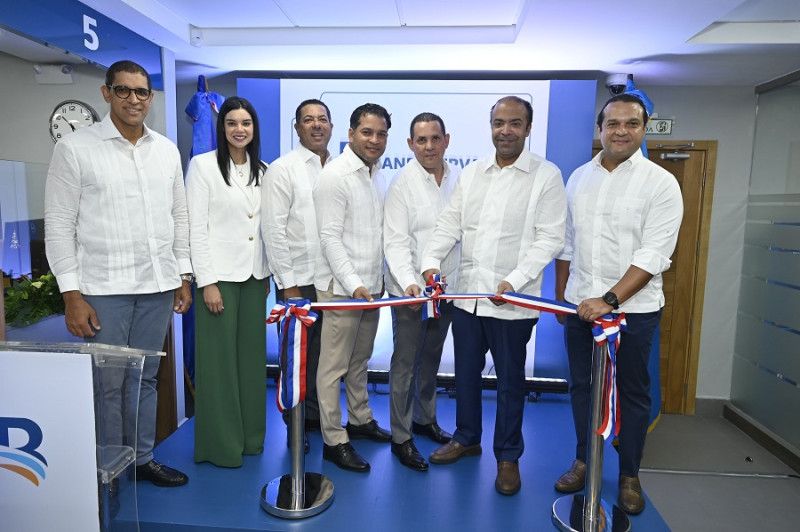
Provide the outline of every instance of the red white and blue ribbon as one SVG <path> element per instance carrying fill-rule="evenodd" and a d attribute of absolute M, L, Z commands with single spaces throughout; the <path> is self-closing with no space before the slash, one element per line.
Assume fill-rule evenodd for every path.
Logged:
<path fill-rule="evenodd" d="M 281 348 L 281 374 L 278 385 L 278 405 L 280 410 L 293 407 L 305 399 L 306 335 L 306 328 L 315 322 L 317 317 L 311 310 L 366 310 L 389 306 L 399 306 L 423 304 L 425 309 L 430 303 L 430 311 L 423 310 L 424 319 L 438 316 L 438 300 L 498 299 L 519 307 L 562 315 L 577 315 L 577 305 L 509 291 L 500 295 L 484 293 L 464 294 L 445 294 L 444 289 L 447 284 L 433 278 L 426 289 L 426 296 L 385 298 L 370 301 L 355 299 L 311 303 L 307 300 L 287 304 L 279 303 L 274 307 L 267 320 L 268 324 L 281 321 L 279 340 Z M 621 332 L 626 330 L 625 316 L 622 312 L 618 315 L 608 315 L 594 321 L 593 334 L 598 346 L 608 343 L 607 367 L 603 398 L 603 421 L 597 432 L 607 439 L 612 433 L 616 436 L 620 430 L 619 402 L 616 384 L 616 354 L 621 342 Z"/>
<path fill-rule="evenodd" d="M 280 411 L 293 408 L 306 399 L 306 374 L 307 330 L 317 319 L 317 314 L 311 311 L 311 302 L 305 298 L 296 302 L 285 304 L 279 301 L 267 317 L 267 323 L 279 323 L 280 364 L 281 370 L 278 383 L 277 403 Z"/>
<path fill-rule="evenodd" d="M 595 320 L 592 331 L 595 342 L 598 346 L 607 345 L 607 360 L 602 400 L 603 404 L 603 418 L 595 433 L 607 439 L 612 435 L 617 436 L 621 427 L 620 420 L 619 397 L 616 382 L 616 355 L 621 342 L 621 332 L 626 330 L 625 314 L 621 313 L 617 316 L 605 316 Z"/>
<path fill-rule="evenodd" d="M 424 321 L 430 318 L 437 318 L 441 317 L 439 305 L 439 297 L 446 292 L 447 283 L 442 281 L 441 276 L 439 273 L 431 275 L 425 288 L 424 293 L 429 299 L 422 308 L 422 320 Z"/>

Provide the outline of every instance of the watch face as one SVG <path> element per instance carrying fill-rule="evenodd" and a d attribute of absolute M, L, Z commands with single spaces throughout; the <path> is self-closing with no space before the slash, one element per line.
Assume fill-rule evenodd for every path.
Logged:
<path fill-rule="evenodd" d="M 52 139 L 56 142 L 65 136 L 72 133 L 80 128 L 92 125 L 99 120 L 98 115 L 90 105 L 76 100 L 68 100 L 58 104 L 51 115 L 49 123 L 49 128 Z"/>

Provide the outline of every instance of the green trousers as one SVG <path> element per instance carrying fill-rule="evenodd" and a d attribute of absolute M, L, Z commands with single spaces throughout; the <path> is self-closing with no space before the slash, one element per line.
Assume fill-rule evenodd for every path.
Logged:
<path fill-rule="evenodd" d="M 196 462 L 208 461 L 218 466 L 229 467 L 241 467 L 243 455 L 259 454 L 263 451 L 266 426 L 266 337 L 265 306 L 268 279 L 257 280 L 252 277 L 245 282 L 217 282 L 225 308 L 220 315 L 213 315 L 203 302 L 204 287 L 196 291 L 195 312 L 195 445 L 194 458 Z"/>

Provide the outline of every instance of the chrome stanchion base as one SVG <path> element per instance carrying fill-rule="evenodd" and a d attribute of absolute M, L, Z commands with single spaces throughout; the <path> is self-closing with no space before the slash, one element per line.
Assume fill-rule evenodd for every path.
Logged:
<path fill-rule="evenodd" d="M 576 494 L 561 497 L 554 502 L 552 510 L 552 520 L 556 527 L 563 532 L 627 532 L 631 530 L 630 518 L 616 505 L 611 505 L 601 498 L 598 510 L 599 518 L 595 526 L 585 523 L 584 512 L 584 494 Z M 609 522 L 608 515 L 612 516 Z"/>
<path fill-rule="evenodd" d="M 305 473 L 305 502 L 302 508 L 295 509 L 296 503 L 292 491 L 292 476 L 288 474 L 274 479 L 264 486 L 261 493 L 261 507 L 268 513 L 277 517 L 289 519 L 300 519 L 314 516 L 324 511 L 332 504 L 334 496 L 334 485 L 328 477 L 318 473 Z"/>

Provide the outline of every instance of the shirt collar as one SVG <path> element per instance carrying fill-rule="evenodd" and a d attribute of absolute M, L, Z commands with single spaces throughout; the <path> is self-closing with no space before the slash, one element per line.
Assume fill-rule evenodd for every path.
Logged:
<path fill-rule="evenodd" d="M 359 157 L 353 152 L 348 143 L 344 148 L 341 156 L 348 162 L 348 166 L 353 172 L 363 168 L 368 170 L 370 177 L 373 177 L 378 172 L 381 163 L 381 159 L 378 159 L 371 167 L 366 165 L 360 157 Z"/>
<path fill-rule="evenodd" d="M 414 165 L 417 169 L 423 175 L 429 180 L 435 182 L 435 177 L 430 173 L 423 167 L 421 165 L 417 159 L 413 158 L 408 164 Z M 451 171 L 449 163 L 445 160 L 443 160 L 444 171 L 443 176 L 442 183 L 450 176 Z"/>
<path fill-rule="evenodd" d="M 524 150 L 513 163 L 509 166 L 517 169 L 523 172 L 527 173 L 531 172 L 532 159 L 529 152 Z M 498 171 L 502 170 L 497 163 L 496 157 L 496 153 L 490 156 L 490 168 L 494 167 Z"/>
<path fill-rule="evenodd" d="M 635 152 L 626 160 L 619 164 L 615 170 L 622 169 L 626 169 L 631 167 L 635 165 L 639 162 L 644 159 L 641 149 L 640 148 Z M 592 160 L 592 164 L 596 167 L 602 167 L 601 163 L 604 152 L 602 149 Z"/>
<path fill-rule="evenodd" d="M 319 161 L 319 155 L 305 147 L 305 146 L 299 143 L 296 149 L 304 162 L 308 162 L 310 159 L 315 158 Z M 330 162 L 329 161 L 332 157 L 329 151 L 324 163 Z"/>
<path fill-rule="evenodd" d="M 104 140 L 116 138 L 124 138 L 113 122 L 109 112 L 101 121 L 98 125 L 101 129 L 101 135 Z M 142 140 L 150 137 L 150 131 L 147 125 L 143 123 L 143 134 L 140 140 Z"/>

